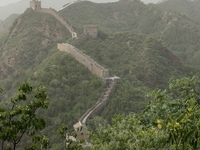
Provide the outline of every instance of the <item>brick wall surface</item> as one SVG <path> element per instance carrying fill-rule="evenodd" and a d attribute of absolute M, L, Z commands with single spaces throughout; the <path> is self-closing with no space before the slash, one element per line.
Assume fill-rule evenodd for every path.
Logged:
<path fill-rule="evenodd" d="M 85 54 L 81 51 L 75 47 L 69 44 L 65 43 L 61 44 L 58 44 L 58 49 L 61 51 L 63 51 L 71 54 L 78 62 L 82 64 L 87 68 L 94 74 L 101 78 L 107 78 L 109 77 L 109 73 L 108 69 L 106 69 L 92 59 L 87 55 Z"/>

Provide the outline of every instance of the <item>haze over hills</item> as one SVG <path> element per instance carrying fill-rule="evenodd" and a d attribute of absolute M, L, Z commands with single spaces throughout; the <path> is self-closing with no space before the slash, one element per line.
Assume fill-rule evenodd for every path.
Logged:
<path fill-rule="evenodd" d="M 27 8 L 29 5 L 29 0 L 10 0 L 5 2 L 3 1 L 2 0 L 0 4 L 5 5 L 3 6 L 0 5 L 0 20 L 4 20 L 5 19 L 12 14 L 20 14 L 24 12 Z M 51 0 L 42 0 L 42 3 L 43 7 L 49 8 L 51 7 L 57 10 L 61 8 L 62 8 L 63 5 L 70 2 L 72 2 L 75 0 L 55 0 L 57 1 Z M 115 2 L 119 0 L 117 0 L 90 0 L 97 3 L 102 3 Z M 143 0 L 143 2 L 148 3 L 153 2 L 151 3 L 155 3 L 159 1 L 157 0 Z"/>
<path fill-rule="evenodd" d="M 180 14 L 183 15 L 187 16 L 189 18 L 195 20 L 193 21 L 197 21 L 200 22 L 200 1 L 198 0 L 169 0 L 159 4 L 160 7 L 164 10 L 175 12 Z"/>
<path fill-rule="evenodd" d="M 0 9 L 0 20 L 4 20 L 6 18 L 10 15 L 14 13 L 15 14 L 20 14 L 24 12 L 29 6 L 29 0 L 20 0 L 20 1 L 13 3 L 11 3 L 5 6 L 1 6 Z M 52 7 L 53 8 L 57 10 L 58 9 L 62 8 L 63 5 L 69 3 L 69 2 L 73 2 L 75 0 L 55 0 L 57 1 L 42 0 L 42 6 L 48 8 Z M 110 1 L 104 0 L 93 0 L 96 2 L 108 2 Z M 109 0 L 112 1 L 118 1 L 116 0 Z"/>
<path fill-rule="evenodd" d="M 19 15 L 17 14 L 13 14 L 11 15 L 3 21 L 0 22 L 0 36 L 8 32 L 10 27 L 11 27 L 14 21 L 18 16 L 19 18 Z"/>

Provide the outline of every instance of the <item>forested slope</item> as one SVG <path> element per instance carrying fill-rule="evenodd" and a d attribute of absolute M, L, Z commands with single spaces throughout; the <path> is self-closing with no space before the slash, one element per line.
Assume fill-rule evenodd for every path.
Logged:
<path fill-rule="evenodd" d="M 6 104 L 8 99 L 13 96 L 17 87 L 25 81 L 36 87 L 43 85 L 45 86 L 50 100 L 48 110 L 44 112 L 37 112 L 43 115 L 47 122 L 47 127 L 43 132 L 47 135 L 50 140 L 49 148 L 57 150 L 64 146 L 62 141 L 56 133 L 56 131 L 62 123 L 72 127 L 73 123 L 77 121 L 81 115 L 97 101 L 103 91 L 103 87 L 104 85 L 102 81 L 93 75 L 84 67 L 77 62 L 70 56 L 57 50 L 57 43 L 62 42 L 71 38 L 70 33 L 50 15 L 43 13 L 35 12 L 29 9 L 15 21 L 8 35 L 1 38 L 0 43 L 1 43 L 0 54 L 0 68 L 1 72 L 0 77 L 0 86 L 5 90 L 1 95 L 1 105 Z"/>
<path fill-rule="evenodd" d="M 84 43 L 79 47 L 83 52 L 89 55 L 96 61 L 105 66 L 110 70 L 111 74 L 121 77 L 121 81 L 118 83 L 118 87 L 112 97 L 108 105 L 102 115 L 105 118 L 111 118 L 114 114 L 119 113 L 139 112 L 144 107 L 146 102 L 144 94 L 151 89 L 158 87 L 163 88 L 166 84 L 170 78 L 175 78 L 189 75 L 189 72 L 195 74 L 193 70 L 184 66 L 177 57 L 166 48 L 159 42 L 150 37 L 144 35 L 140 35 L 133 33 L 128 33 L 124 32 L 126 33 L 109 34 L 102 36 L 102 33 L 100 34 L 98 39 L 91 39 Z"/>
<path fill-rule="evenodd" d="M 168 11 L 164 11 L 157 5 L 150 4 L 146 5 L 139 1 L 132 1 L 128 2 L 118 2 L 114 3 L 98 4 L 90 2 L 83 2 L 77 3 L 68 7 L 60 12 L 63 17 L 67 18 L 70 23 L 74 25 L 79 32 L 80 35 L 83 25 L 88 24 L 97 24 L 100 30 L 108 32 L 129 31 L 133 31 L 139 33 L 146 34 L 151 36 L 158 40 L 162 41 L 165 46 L 179 57 L 183 63 L 191 65 L 199 68 L 200 64 L 198 57 L 199 55 L 200 41 L 200 25 L 193 20 L 183 15 Z M 193 7 L 190 8 L 193 9 Z"/>
<path fill-rule="evenodd" d="M 133 3 L 120 3 L 98 4 L 87 2 L 81 2 L 73 5 L 73 9 L 70 7 L 62 12 L 63 17 L 69 17 L 69 22 L 76 27 L 76 31 L 82 34 L 82 25 L 87 24 L 99 24 L 99 34 L 97 39 L 91 39 L 81 44 L 78 48 L 109 70 L 111 74 L 121 77 L 121 81 L 118 83 L 116 91 L 111 98 L 108 105 L 100 117 L 93 118 L 89 123 L 92 128 L 101 121 L 108 120 L 116 114 L 120 113 L 139 112 L 143 109 L 147 102 L 145 95 L 151 89 L 157 87 L 163 87 L 170 78 L 188 75 L 188 71 L 191 74 L 197 73 L 193 69 L 185 67 L 178 58 L 165 47 L 162 43 L 155 39 L 142 33 L 151 33 L 152 37 L 157 37 L 160 33 L 158 29 L 165 27 L 158 25 L 166 23 L 153 21 L 149 22 L 147 18 L 140 17 L 139 14 L 145 16 L 154 10 L 154 5 L 147 7 L 141 2 L 136 1 Z M 38 113 L 44 115 L 47 121 L 47 126 L 44 132 L 50 139 L 49 149 L 63 149 L 63 141 L 59 139 L 55 132 L 62 123 L 66 124 L 70 127 L 78 120 L 80 116 L 98 100 L 104 90 L 105 83 L 93 75 L 85 68 L 73 59 L 69 54 L 58 51 L 56 44 L 72 40 L 69 32 L 55 18 L 50 15 L 29 9 L 15 21 L 8 34 L 0 38 L 0 86 L 5 90 L 1 96 L 1 104 L 7 104 L 6 100 L 10 98 L 16 89 L 22 82 L 27 81 L 34 86 L 45 85 L 50 99 L 48 111 Z M 147 29 L 145 24 L 138 22 L 141 20 L 147 22 L 151 29 Z M 132 11 L 132 8 L 137 9 L 141 8 L 140 12 Z M 134 14 L 137 21 L 129 19 Z M 91 11 L 89 16 L 86 17 L 87 11 Z M 160 16 L 160 11 L 154 13 Z M 108 12 L 104 12 L 104 6 Z M 128 10 L 133 13 L 127 13 Z M 143 32 L 143 28 L 147 30 Z M 98 16 L 96 11 L 99 11 Z"/>

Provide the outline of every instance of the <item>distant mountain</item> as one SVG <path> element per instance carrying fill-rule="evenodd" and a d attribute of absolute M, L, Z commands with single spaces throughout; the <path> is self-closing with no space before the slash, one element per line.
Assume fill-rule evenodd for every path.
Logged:
<path fill-rule="evenodd" d="M 0 20 L 3 20 L 12 14 L 20 14 L 24 12 L 29 6 L 29 1 L 31 0 L 23 0 L 13 3 L 11 3 L 5 6 L 0 6 Z M 74 2 L 76 0 L 55 0 L 57 1 L 53 0 L 54 1 L 46 0 L 42 0 L 42 6 L 48 8 L 52 7 L 53 8 L 57 10 L 59 10 L 64 5 L 70 2 Z M 120 0 L 118 0 L 89 0 L 97 3 L 101 3 L 116 2 Z M 155 3 L 159 1 L 160 0 L 140 0 L 143 1 L 145 3 Z"/>
<path fill-rule="evenodd" d="M 184 15 L 193 20 L 196 21 L 200 22 L 200 0 L 168 0 L 164 2 L 159 4 L 160 7 L 164 10 L 170 11 L 178 13 L 182 15 Z"/>
<path fill-rule="evenodd" d="M 15 3 L 8 4 L 10 5 L 2 6 L 0 8 L 0 19 L 3 20 L 5 19 L 12 14 L 19 14 L 23 13 L 26 9 L 27 8 L 29 7 L 29 1 L 27 0 L 23 0 Z"/>
<path fill-rule="evenodd" d="M 29 1 L 31 0 L 22 0 L 20 1 L 15 3 L 11 3 L 5 6 L 1 6 L 0 9 L 0 20 L 4 20 L 5 19 L 12 14 L 20 14 L 24 12 L 29 6 Z M 69 2 L 73 2 L 75 0 L 58 0 L 54 1 L 56 0 L 51 1 L 47 0 L 42 0 L 42 7 L 46 8 L 50 8 L 51 7 L 57 10 L 61 8 L 62 8 L 63 5 L 69 3 Z M 102 3 L 106 3 L 110 1 L 106 0 L 93 0 L 93 1 Z M 109 0 L 112 1 L 118 1 L 116 0 Z"/>
<path fill-rule="evenodd" d="M 10 16 L 3 21 L 0 21 L 0 36 L 3 34 L 7 33 L 9 30 L 9 29 L 12 25 L 16 18 L 20 16 L 18 14 L 14 14 Z"/>
<path fill-rule="evenodd" d="M 84 24 L 97 24 L 100 30 L 107 31 L 105 32 L 133 31 L 137 32 L 141 34 L 145 34 L 155 38 L 156 39 L 161 41 L 167 48 L 173 52 L 185 63 L 195 67 L 200 68 L 200 59 L 199 61 L 200 53 L 200 25 L 193 20 L 183 15 L 175 13 L 168 11 L 164 11 L 159 8 L 158 5 L 152 4 L 145 5 L 145 4 L 139 1 L 134 1 L 130 2 L 118 2 L 109 4 L 100 4 L 89 2 L 83 2 L 72 5 L 63 10 L 59 13 L 70 22 L 72 23 L 80 34 L 82 30 Z"/>

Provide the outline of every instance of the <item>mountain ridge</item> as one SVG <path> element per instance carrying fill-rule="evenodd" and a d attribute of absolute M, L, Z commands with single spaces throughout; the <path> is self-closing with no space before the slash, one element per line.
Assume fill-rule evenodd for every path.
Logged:
<path fill-rule="evenodd" d="M 200 28 L 199 24 L 192 20 L 180 14 L 175 13 L 168 11 L 164 11 L 156 5 L 152 4 L 146 5 L 139 1 L 132 2 L 124 3 L 117 2 L 110 4 L 100 4 L 89 2 L 83 2 L 77 3 L 66 8 L 59 12 L 60 16 L 61 15 L 74 25 L 78 33 L 81 34 L 83 25 L 86 24 L 97 24 L 100 30 L 107 32 L 113 32 L 132 31 L 136 32 L 140 34 L 145 34 L 163 42 L 166 47 L 180 58 L 183 63 L 199 68 L 200 64 L 199 59 L 194 56 L 199 55 L 200 41 Z"/>

